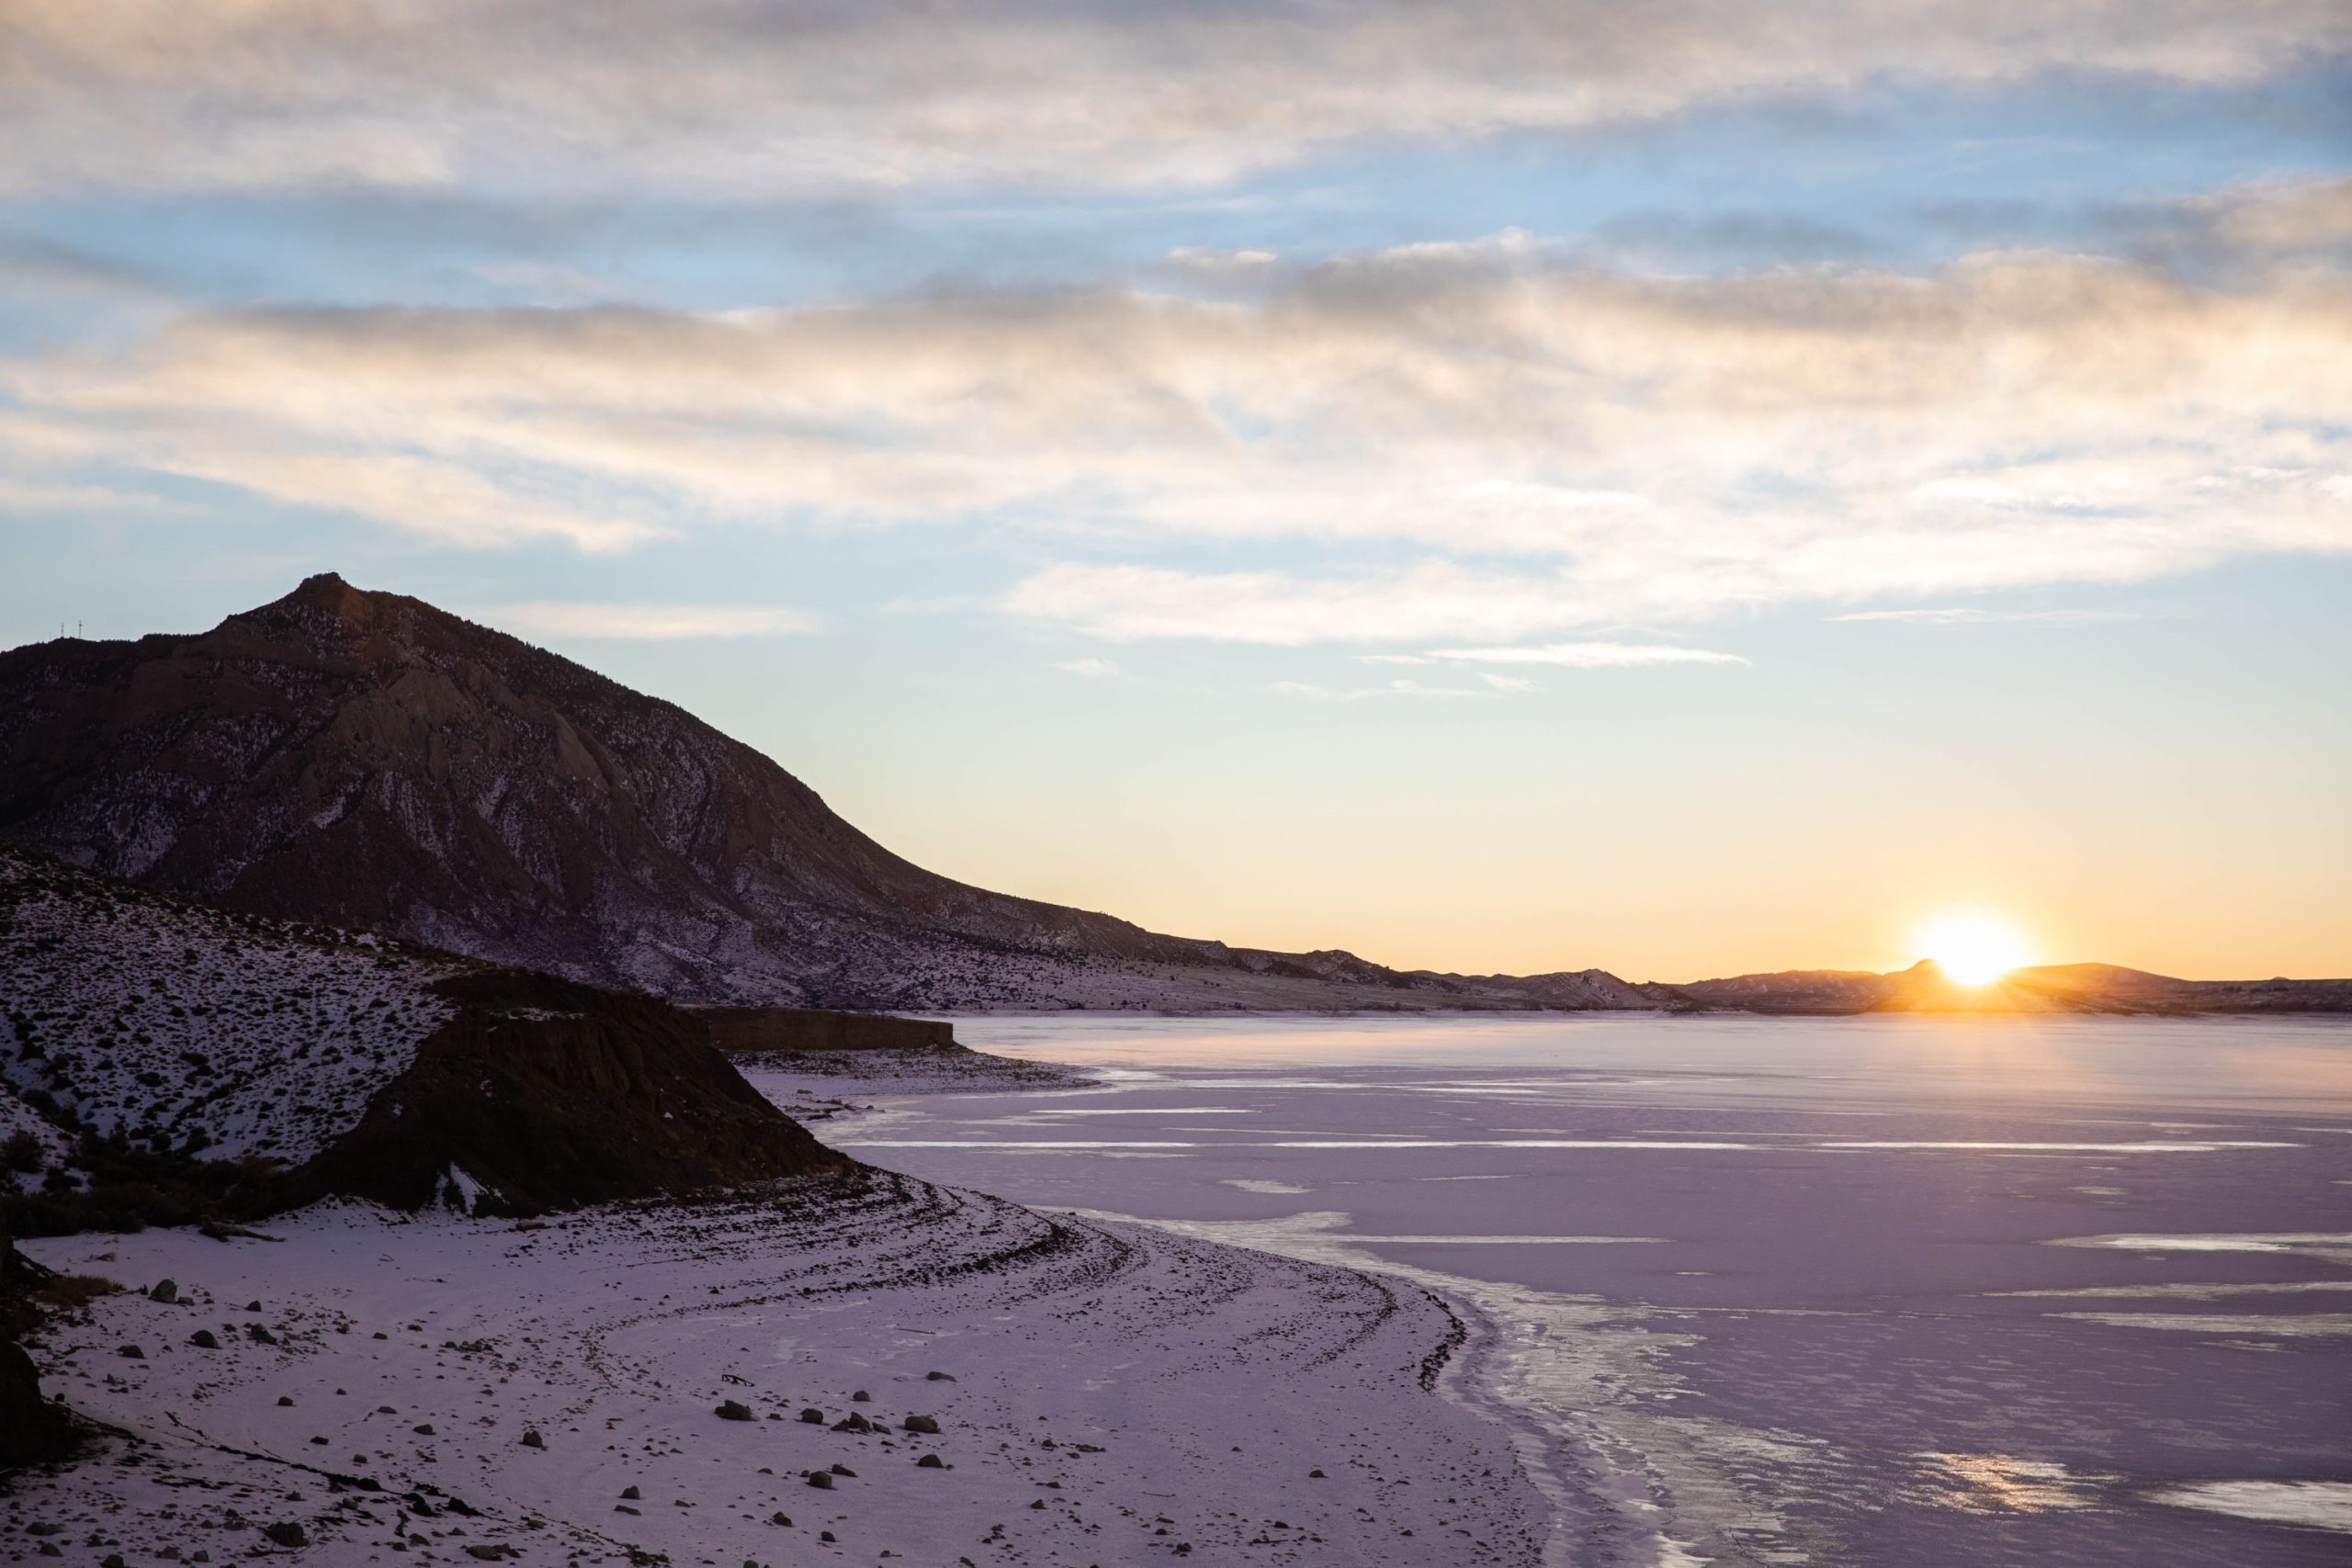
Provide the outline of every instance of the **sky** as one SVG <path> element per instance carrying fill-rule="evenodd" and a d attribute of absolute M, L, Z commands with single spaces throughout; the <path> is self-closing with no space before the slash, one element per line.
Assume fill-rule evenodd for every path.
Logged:
<path fill-rule="evenodd" d="M 2336 0 L 1458 0 L 1454 5 L 675 0 L 17 0 L 0 11 L 0 644 L 202 629 L 324 569 L 498 626 L 679 704 L 776 759 L 884 844 L 945 874 L 1185 934 L 1470 973 L 1603 967 L 1638 979 L 1909 963 L 1922 921 L 1961 908 L 2014 920 L 2037 953 L 2208 977 L 2352 973 L 2352 10 Z"/>

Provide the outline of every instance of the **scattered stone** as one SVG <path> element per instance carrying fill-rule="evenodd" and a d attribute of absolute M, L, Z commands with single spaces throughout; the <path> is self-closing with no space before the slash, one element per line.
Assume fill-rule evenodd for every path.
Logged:
<path fill-rule="evenodd" d="M 854 1478 L 856 1474 L 854 1471 L 843 1464 L 837 1462 L 830 1467 L 831 1473 L 840 1476 Z"/>
<path fill-rule="evenodd" d="M 1309 1470 L 1309 1478 L 1316 1479 L 1323 1479 L 1327 1478 L 1324 1472 L 1320 1468 Z"/>
<path fill-rule="evenodd" d="M 729 1399 L 720 1404 L 717 1408 L 717 1415 L 721 1418 L 732 1421 L 749 1422 L 755 1419 L 754 1413 L 747 1406 L 736 1400 Z"/>
<path fill-rule="evenodd" d="M 1034 1499 L 1029 1506 L 1033 1510 L 1043 1510 L 1046 1506 L 1046 1501 L 1041 1498 Z"/>
<path fill-rule="evenodd" d="M 295 1403 L 290 1396 L 280 1395 L 276 1402 L 278 1407 L 291 1407 Z"/>
<path fill-rule="evenodd" d="M 959 1381 L 951 1374 L 939 1371 L 933 1371 L 926 1373 L 926 1381 L 954 1382 Z"/>
<path fill-rule="evenodd" d="M 872 1430 L 872 1424 L 861 1414 L 854 1412 L 833 1425 L 831 1430 L 842 1432 L 863 1433 Z"/>
<path fill-rule="evenodd" d="M 290 1549 L 298 1549 L 308 1545 L 308 1537 L 304 1526 L 297 1521 L 281 1521 L 264 1526 L 261 1532 L 275 1544 Z"/>
<path fill-rule="evenodd" d="M 119 1348 L 118 1355 L 127 1359 L 145 1359 L 143 1349 L 136 1344 L 127 1344 Z"/>
<path fill-rule="evenodd" d="M 115 1552 L 107 1555 L 103 1561 L 101 1568 L 126 1568 L 125 1559 L 120 1553 Z"/>
<path fill-rule="evenodd" d="M 175 1304 L 178 1299 L 178 1289 L 175 1280 L 165 1278 L 156 1282 L 149 1292 L 150 1299 L 161 1304 Z"/>
<path fill-rule="evenodd" d="M 641 1517 L 641 1510 L 624 1504 L 616 1504 L 613 1511 L 635 1517 Z"/>
<path fill-rule="evenodd" d="M 377 1413 L 388 1415 L 397 1415 L 395 1407 L 388 1405 L 379 1405 Z"/>
<path fill-rule="evenodd" d="M 244 1309 L 249 1312 L 259 1312 L 263 1310 L 262 1303 L 258 1300 L 254 1300 L 247 1303 Z"/>
<path fill-rule="evenodd" d="M 435 1427 L 429 1423 L 424 1423 L 413 1427 L 413 1432 L 416 1435 L 430 1437 L 436 1435 Z"/>
<path fill-rule="evenodd" d="M 468 1544 L 464 1550 L 469 1556 L 485 1561 L 498 1561 L 510 1556 L 520 1556 L 519 1551 L 514 1547 L 502 1543 Z"/>
<path fill-rule="evenodd" d="M 38 1550 L 38 1554 L 43 1557 L 60 1557 L 63 1555 L 62 1551 L 54 1542 L 43 1541 Z"/>
<path fill-rule="evenodd" d="M 820 1541 L 829 1542 L 834 1541 L 835 1538 L 832 1532 L 829 1530 L 822 1530 L 820 1535 Z"/>
<path fill-rule="evenodd" d="M 220 1342 L 216 1336 L 209 1329 L 199 1329 L 190 1336 L 189 1343 L 194 1347 L 213 1349 L 220 1348 Z"/>
<path fill-rule="evenodd" d="M 917 1415 L 905 1417 L 900 1424 L 906 1431 L 938 1436 L 942 1430 L 935 1417 L 925 1415 Z"/>
<path fill-rule="evenodd" d="M 801 1410 L 797 1418 L 801 1422 L 810 1424 L 823 1424 L 825 1420 L 823 1410 L 814 1407 L 807 1407 Z"/>
<path fill-rule="evenodd" d="M 63 1527 L 45 1521 L 39 1521 L 26 1527 L 26 1532 L 35 1537 L 47 1537 L 62 1533 Z"/>
<path fill-rule="evenodd" d="M 775 1526 L 790 1527 L 793 1522 L 789 1516 L 780 1510 L 772 1514 L 769 1523 Z"/>
<path fill-rule="evenodd" d="M 619 1495 L 624 1500 L 641 1500 L 641 1490 L 637 1484 L 631 1484 Z"/>
<path fill-rule="evenodd" d="M 537 1429 L 526 1430 L 521 1440 L 521 1445 L 540 1450 L 547 1448 L 543 1437 Z"/>
<path fill-rule="evenodd" d="M 926 1453 L 915 1461 L 918 1468 L 943 1469 L 949 1468 L 939 1455 L 933 1453 Z"/>
<path fill-rule="evenodd" d="M 266 1326 L 259 1324 L 251 1324 L 246 1325 L 246 1333 L 249 1339 L 253 1342 L 265 1345 L 276 1345 L 278 1341 Z"/>
<path fill-rule="evenodd" d="M 805 1479 L 808 1484 L 813 1487 L 829 1490 L 833 1489 L 834 1483 L 832 1476 L 825 1471 L 813 1470 L 805 1473 Z"/>

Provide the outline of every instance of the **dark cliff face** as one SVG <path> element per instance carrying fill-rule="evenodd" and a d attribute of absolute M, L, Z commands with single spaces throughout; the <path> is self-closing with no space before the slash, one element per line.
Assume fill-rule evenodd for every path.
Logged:
<path fill-rule="evenodd" d="M 270 1205 L 283 1208 L 333 1193 L 364 1197 L 409 1211 L 437 1201 L 481 1213 L 526 1214 L 590 1203 L 848 1170 L 852 1162 L 826 1147 L 756 1092 L 714 1048 L 701 1020 L 659 1001 L 503 968 L 459 976 L 435 985 L 461 1010 L 420 1045 L 409 1070 L 379 1091 L 358 1124 L 311 1162 L 271 1188 Z"/>
<path fill-rule="evenodd" d="M 0 833 L 115 876 L 260 913 L 395 934 L 470 955 L 671 997 L 718 1001 L 865 1005 L 973 999 L 1008 956 L 1200 963 L 1212 949 L 1101 916 L 988 893 L 929 874 L 880 848 L 774 762 L 668 704 L 636 694 L 569 661 L 410 598 L 361 592 L 325 575 L 200 636 L 39 645 L 0 655 Z"/>

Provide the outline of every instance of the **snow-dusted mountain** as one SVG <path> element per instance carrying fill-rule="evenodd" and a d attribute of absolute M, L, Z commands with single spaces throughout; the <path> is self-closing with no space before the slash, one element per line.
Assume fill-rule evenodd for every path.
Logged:
<path fill-rule="evenodd" d="M 203 635 L 100 643 L 60 639 L 0 654 L 0 832 L 96 870 L 240 909 L 413 939 L 458 953 L 685 1000 L 899 1009 L 1141 1005 L 1179 1008 L 1652 1007 L 1660 997 L 1597 971 L 1520 979 L 1399 973 L 1341 953 L 1277 953 L 1161 935 L 1111 917 L 976 889 L 913 866 L 859 832 L 775 762 L 670 705 L 635 693 L 565 660 L 411 598 L 360 591 L 325 574 Z"/>
<path fill-rule="evenodd" d="M 28 1229 L 248 1212 L 336 1191 L 412 1207 L 437 1197 L 518 1211 L 797 1173 L 842 1163 L 749 1087 L 709 1045 L 701 1022 L 662 1003 L 495 966 L 383 937 L 209 908 L 96 875 L 18 846 L 0 842 L 0 1197 Z"/>

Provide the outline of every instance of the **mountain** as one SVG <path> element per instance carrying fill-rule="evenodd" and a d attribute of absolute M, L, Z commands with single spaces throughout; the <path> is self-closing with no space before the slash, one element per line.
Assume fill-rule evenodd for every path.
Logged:
<path fill-rule="evenodd" d="M 95 870 L 236 909 L 401 937 L 477 957 L 682 1000 L 920 1010 L 1016 1006 L 1149 1006 L 1177 1008 L 1610 1007 L 1662 1005 L 1642 989 L 1597 972 L 1516 980 L 1398 973 L 1340 952 L 1278 953 L 1158 934 L 1112 917 L 989 892 L 929 873 L 876 844 L 773 761 L 683 712 L 526 643 L 406 597 L 360 591 L 327 574 L 204 634 L 95 643 L 67 638 L 0 653 L 0 833 Z"/>
<path fill-rule="evenodd" d="M 437 1201 L 477 1211 L 515 1213 L 846 1168 L 847 1163 L 764 1100 L 711 1046 L 702 1021 L 665 1003 L 474 961 L 390 939 L 209 908 L 104 878 L 17 845 L 0 844 L 0 1230 L 28 1234 L 258 1214 L 337 1193 L 413 1209 Z"/>
<path fill-rule="evenodd" d="M 359 591 L 330 573 L 201 634 L 104 643 L 64 638 L 0 652 L 0 834 L 115 877 L 257 915 L 379 934 L 582 983 L 692 1003 L 910 1011 L 1135 1008 L 1172 1010 L 1704 1010 L 1836 1013 L 1951 1006 L 2136 1011 L 2344 1010 L 2344 982 L 2194 983 L 2095 966 L 2027 971 L 1977 993 L 1883 975 L 1806 971 L 1660 986 L 1587 969 L 1523 976 L 1392 970 L 1338 949 L 1287 953 L 1156 933 L 1114 917 L 987 891 L 923 870 L 869 840 L 774 761 L 680 710 L 522 641 L 404 596 Z"/>

